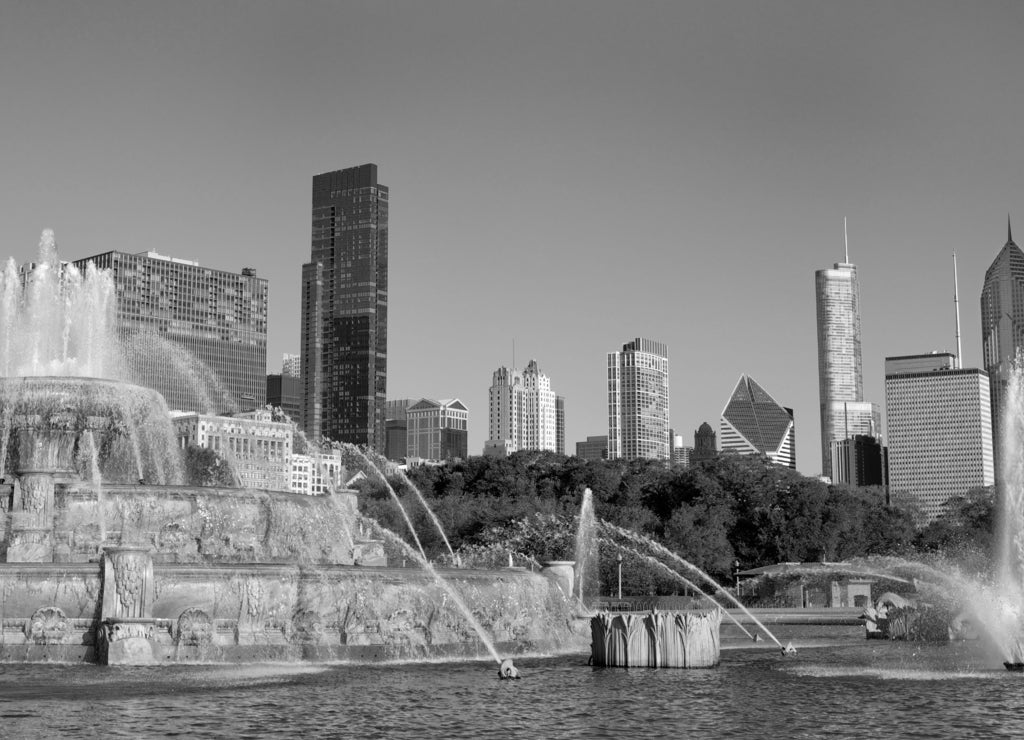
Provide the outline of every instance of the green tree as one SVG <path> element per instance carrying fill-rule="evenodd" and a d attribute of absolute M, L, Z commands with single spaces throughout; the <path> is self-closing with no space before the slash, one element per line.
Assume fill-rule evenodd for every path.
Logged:
<path fill-rule="evenodd" d="M 186 484 L 190 486 L 205 487 L 238 487 L 236 476 L 227 460 L 218 455 L 213 449 L 191 445 L 185 449 L 184 462 Z"/>

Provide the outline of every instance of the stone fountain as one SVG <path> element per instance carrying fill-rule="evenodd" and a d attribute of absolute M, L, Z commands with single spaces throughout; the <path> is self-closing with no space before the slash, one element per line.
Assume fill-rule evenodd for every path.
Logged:
<path fill-rule="evenodd" d="M 469 623 L 483 627 L 503 654 L 581 649 L 581 635 L 573 629 L 568 598 L 546 578 L 523 570 L 417 569 L 361 566 L 358 559 L 365 545 L 352 537 L 360 522 L 355 491 L 343 490 L 324 496 L 183 485 L 179 450 L 162 396 L 131 383 L 113 328 L 112 280 L 91 267 L 84 276 L 57 260 L 52 232 L 44 232 L 38 266 L 23 279 L 11 260 L 0 283 L 0 503 L 5 525 L 0 534 L 0 661 L 95 661 L 108 664 L 324 660 L 370 660 L 484 656 L 488 652 Z"/>

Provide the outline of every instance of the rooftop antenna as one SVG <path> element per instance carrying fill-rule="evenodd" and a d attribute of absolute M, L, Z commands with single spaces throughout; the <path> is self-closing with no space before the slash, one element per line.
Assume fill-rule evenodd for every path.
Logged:
<path fill-rule="evenodd" d="M 954 286 L 954 300 L 956 324 L 956 336 L 957 352 L 956 369 L 962 369 L 962 348 L 961 343 L 960 320 L 958 297 L 958 284 L 957 271 L 956 254 L 954 251 L 953 256 Z"/>
<path fill-rule="evenodd" d="M 847 234 L 847 219 L 844 215 L 844 236 L 845 258 L 845 263 L 849 265 L 848 237 Z"/>
<path fill-rule="evenodd" d="M 512 341 L 512 369 L 514 373 L 516 367 L 515 362 L 515 340 L 513 336 Z"/>

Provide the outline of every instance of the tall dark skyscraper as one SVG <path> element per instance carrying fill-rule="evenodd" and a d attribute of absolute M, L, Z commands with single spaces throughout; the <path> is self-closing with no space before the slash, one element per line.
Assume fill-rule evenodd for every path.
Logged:
<path fill-rule="evenodd" d="M 385 420 L 387 337 L 388 188 L 378 183 L 376 164 L 367 164 L 314 176 L 312 186 L 312 228 L 311 259 L 302 269 L 301 363 L 303 400 L 301 427 L 311 437 L 325 436 L 337 441 L 366 445 L 383 452 L 385 445 Z"/>
<path fill-rule="evenodd" d="M 1001 413 L 1003 401 L 1013 362 L 1018 350 L 1024 347 L 1024 261 L 1024 252 L 1014 243 L 1008 216 L 1007 241 L 986 272 L 981 297 L 981 314 L 984 368 L 990 378 L 991 410 L 991 420 L 993 432 L 993 448 L 997 464 L 1001 454 Z"/>

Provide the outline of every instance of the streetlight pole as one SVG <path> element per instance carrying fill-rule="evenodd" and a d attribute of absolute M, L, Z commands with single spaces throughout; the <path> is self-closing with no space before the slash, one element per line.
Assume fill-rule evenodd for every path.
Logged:
<path fill-rule="evenodd" d="M 734 560 L 734 581 L 736 593 L 738 597 L 740 594 L 739 576 L 740 568 L 740 563 L 738 559 Z"/>
<path fill-rule="evenodd" d="M 618 599 L 621 600 L 622 598 L 622 565 L 623 559 L 621 553 L 617 555 L 618 575 Z"/>

